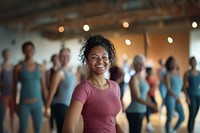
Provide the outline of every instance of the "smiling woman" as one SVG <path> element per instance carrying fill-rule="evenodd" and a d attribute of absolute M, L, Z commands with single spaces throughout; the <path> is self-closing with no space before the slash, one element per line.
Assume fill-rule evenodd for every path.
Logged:
<path fill-rule="evenodd" d="M 82 48 L 80 53 L 81 61 L 87 64 L 90 70 L 90 74 L 88 78 L 80 83 L 75 89 L 74 94 L 73 92 L 72 100 L 65 118 L 65 121 L 63 127 L 63 133 L 74 133 L 78 122 L 81 115 L 81 113 L 83 117 L 84 125 L 83 133 L 100 133 L 104 132 L 111 133 L 121 133 L 123 132 L 120 127 L 116 120 L 116 116 L 119 112 L 121 108 L 120 95 L 119 85 L 115 82 L 104 78 L 104 74 L 109 67 L 115 55 L 115 51 L 114 46 L 109 40 L 100 35 L 96 35 L 94 36 L 88 36 Z"/>

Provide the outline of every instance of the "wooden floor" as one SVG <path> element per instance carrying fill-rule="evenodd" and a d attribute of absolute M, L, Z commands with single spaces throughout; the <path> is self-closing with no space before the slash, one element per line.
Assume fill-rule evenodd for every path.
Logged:
<path fill-rule="evenodd" d="M 155 132 L 153 133 L 165 133 L 164 125 L 165 125 L 166 118 L 165 113 L 166 115 L 166 111 L 165 109 L 162 115 L 159 113 L 151 115 L 151 120 L 153 125 L 155 129 Z M 188 108 L 186 104 L 184 94 L 181 94 L 181 101 L 183 105 L 185 113 L 186 118 L 182 125 L 181 126 L 177 131 L 177 133 L 187 133 L 187 129 L 188 113 Z M 121 126 L 125 132 L 126 133 L 128 133 L 128 124 L 125 113 L 124 112 L 120 112 L 117 118 L 118 121 Z M 43 122 L 43 126 L 42 133 L 50 133 L 48 119 L 44 117 Z M 128 105 L 130 102 L 130 93 L 128 87 L 125 91 L 124 99 L 125 106 L 129 106 Z M 195 128 L 194 133 L 200 133 L 200 114 L 199 112 L 197 118 L 196 116 Z M 6 131 L 5 133 L 10 133 L 9 121 L 8 116 L 8 112 L 7 110 L 6 117 L 6 118 L 4 122 L 4 127 Z M 30 119 L 27 133 L 34 133 L 33 130 L 32 126 L 31 119 Z M 15 116 L 15 133 L 17 133 L 17 132 L 19 125 L 17 116 Z M 160 107 L 161 100 L 160 99 L 160 95 L 158 91 L 156 93 L 156 99 L 158 103 L 159 107 Z M 144 119 L 143 124 L 143 128 L 142 133 L 146 133 L 146 119 Z M 77 133 L 81 133 L 82 129 L 82 122 L 80 122 L 78 127 L 77 129 Z M 173 125 L 176 121 L 178 117 L 179 116 L 175 116 L 173 119 L 172 124 Z"/>

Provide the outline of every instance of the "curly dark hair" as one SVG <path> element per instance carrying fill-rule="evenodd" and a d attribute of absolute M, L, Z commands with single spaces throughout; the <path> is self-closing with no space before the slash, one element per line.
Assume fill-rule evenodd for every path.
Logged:
<path fill-rule="evenodd" d="M 167 70 L 167 71 L 171 71 L 173 69 L 172 66 L 172 62 L 176 60 L 175 59 L 173 56 L 170 56 L 167 60 L 165 66 Z"/>
<path fill-rule="evenodd" d="M 192 61 L 195 60 L 196 62 L 196 58 L 193 56 L 191 57 L 190 57 L 189 61 L 190 65 Z"/>
<path fill-rule="evenodd" d="M 102 46 L 107 51 L 109 58 L 110 63 L 112 63 L 114 58 L 116 54 L 114 46 L 111 41 L 101 35 L 97 34 L 99 35 L 88 35 L 86 36 L 82 45 L 82 48 L 80 50 L 80 55 L 79 53 L 80 61 L 84 64 L 88 58 L 89 52 L 90 54 L 91 49 L 97 46 Z"/>

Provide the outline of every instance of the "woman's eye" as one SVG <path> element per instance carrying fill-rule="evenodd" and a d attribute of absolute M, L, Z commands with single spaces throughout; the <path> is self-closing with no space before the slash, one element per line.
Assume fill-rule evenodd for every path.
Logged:
<path fill-rule="evenodd" d="M 98 58 L 94 56 L 92 57 L 91 58 L 91 59 L 95 59 Z"/>
<path fill-rule="evenodd" d="M 104 60 L 107 60 L 109 58 L 107 57 L 103 57 Z"/>

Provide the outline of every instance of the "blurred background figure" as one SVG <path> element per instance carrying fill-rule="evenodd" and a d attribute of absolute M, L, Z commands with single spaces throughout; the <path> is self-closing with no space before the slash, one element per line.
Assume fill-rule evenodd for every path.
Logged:
<path fill-rule="evenodd" d="M 184 111 L 182 105 L 180 101 L 180 91 L 181 93 L 183 83 L 182 78 L 177 68 L 177 66 L 178 66 L 174 57 L 171 56 L 167 59 L 166 63 L 166 67 L 167 71 L 165 82 L 166 82 L 167 93 L 165 101 L 167 110 L 167 120 L 165 125 L 166 131 L 168 133 L 176 133 L 176 131 L 180 126 L 182 122 L 183 122 L 185 118 Z M 179 115 L 178 121 L 176 123 L 173 127 L 171 127 L 171 123 L 173 116 L 175 109 Z"/>
<path fill-rule="evenodd" d="M 3 62 L 0 67 L 0 86 L 1 98 L 3 106 L 3 120 L 4 120 L 7 110 L 8 109 L 9 109 L 10 123 L 9 123 L 11 131 L 12 133 L 14 130 L 14 102 L 12 93 L 13 85 L 13 65 L 10 61 L 10 54 L 11 54 L 9 49 L 4 49 L 2 53 L 3 61 Z"/>
<path fill-rule="evenodd" d="M 58 55 L 57 54 L 53 54 L 51 57 L 51 60 L 52 66 L 47 72 L 46 78 L 47 86 L 48 89 L 50 88 L 50 85 L 52 81 L 53 76 L 59 68 L 60 67 Z M 50 106 L 50 120 L 49 118 L 50 131 L 51 133 L 55 133 L 55 129 L 56 129 L 54 126 L 54 122 L 55 118 L 54 113 L 54 107 L 55 95 Z M 48 90 L 48 91 L 50 92 L 50 90 Z"/>
<path fill-rule="evenodd" d="M 129 133 L 141 133 L 142 129 L 143 119 L 147 110 L 147 106 L 151 108 L 154 111 L 158 110 L 156 104 L 147 99 L 148 95 L 147 94 L 149 90 L 149 86 L 145 78 L 145 58 L 141 55 L 136 55 L 133 60 L 133 61 L 132 65 L 135 71 L 135 73 L 131 78 L 129 84 L 131 95 L 131 102 L 126 111 L 127 118 L 129 123 Z"/>
<path fill-rule="evenodd" d="M 53 107 L 54 111 L 53 111 L 57 126 L 57 133 L 62 133 L 62 131 L 65 115 L 67 111 L 71 100 L 72 94 L 74 90 L 76 83 L 76 79 L 75 75 L 71 69 L 69 68 L 70 54 L 70 49 L 68 48 L 62 48 L 59 53 L 59 58 L 61 66 L 53 75 L 52 82 L 51 80 L 50 87 L 49 91 L 50 90 L 47 101 L 46 102 L 46 113 L 49 111 L 47 111 L 49 108 L 50 107 L 53 100 L 54 99 L 54 105 Z M 55 96 L 55 100 L 54 97 L 54 95 Z"/>
<path fill-rule="evenodd" d="M 129 83 L 131 77 L 130 72 L 130 67 L 128 63 L 128 61 L 129 60 L 125 59 L 124 58 L 122 68 L 124 75 L 124 85 L 125 89 L 126 87 Z"/>
<path fill-rule="evenodd" d="M 35 52 L 35 47 L 33 43 L 31 42 L 25 42 L 22 46 L 22 51 L 25 57 L 23 61 L 16 65 L 14 72 L 14 91 L 13 89 L 14 99 L 15 109 L 18 114 L 19 114 L 20 128 L 19 133 L 27 133 L 28 122 L 29 120 L 29 115 L 31 115 L 33 121 L 34 133 L 41 133 L 41 129 L 43 124 L 42 118 L 43 120 L 43 113 L 42 109 L 43 105 L 43 100 L 42 95 L 43 93 L 45 100 L 47 95 L 47 91 L 45 79 L 45 72 L 42 65 L 37 64 L 34 60 L 33 56 Z M 20 100 L 19 105 L 19 110 L 18 108 L 16 96 L 17 96 L 17 92 L 18 88 L 17 87 L 18 82 L 22 83 L 21 84 Z"/>
<path fill-rule="evenodd" d="M 79 65 L 77 68 L 76 74 L 77 84 L 86 79 L 87 79 L 87 78 L 89 75 L 89 71 L 87 66 L 83 65 Z"/>
<path fill-rule="evenodd" d="M 195 58 L 196 57 L 191 57 L 189 60 L 190 69 L 185 72 L 184 77 L 184 90 L 186 97 L 186 101 L 188 105 L 189 111 L 189 118 L 187 127 L 188 133 L 193 133 L 195 123 L 195 119 L 197 114 L 199 110 L 200 102 L 200 73 L 196 68 L 197 62 Z"/>
<path fill-rule="evenodd" d="M 114 81 L 118 83 L 120 88 L 120 97 L 122 105 L 122 110 L 124 110 L 124 105 L 123 101 L 124 91 L 125 86 L 124 81 L 124 73 L 122 69 L 118 66 L 116 61 L 116 57 L 114 57 L 113 61 L 110 68 L 109 67 L 110 77 L 109 79 Z"/>
<path fill-rule="evenodd" d="M 160 68 L 158 70 L 159 84 L 159 89 L 161 96 L 162 103 L 160 109 L 160 113 L 162 116 L 163 112 L 165 103 L 165 99 L 167 92 L 166 86 L 165 83 L 165 78 L 167 70 L 166 71 L 165 63 L 163 59 L 159 59 L 158 64 L 159 62 Z"/>
<path fill-rule="evenodd" d="M 151 67 L 147 67 L 146 70 L 146 79 L 148 83 L 150 88 L 148 92 L 148 95 L 151 101 L 157 106 L 157 103 L 155 97 L 155 92 L 158 87 L 158 81 L 154 71 Z M 147 121 L 147 123 L 146 130 L 150 132 L 154 132 L 155 129 L 154 128 L 150 120 L 150 115 L 151 113 L 155 113 L 155 111 L 154 111 L 149 107 L 147 107 L 146 115 Z"/>
<path fill-rule="evenodd" d="M 44 71 L 46 72 L 48 63 L 47 60 L 44 59 L 42 63 Z"/>

